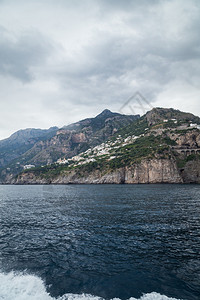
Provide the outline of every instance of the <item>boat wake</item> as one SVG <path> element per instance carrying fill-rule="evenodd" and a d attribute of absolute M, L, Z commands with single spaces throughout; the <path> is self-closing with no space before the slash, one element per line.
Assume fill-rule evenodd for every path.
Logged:
<path fill-rule="evenodd" d="M 0 299 L 5 300 L 14 300 L 12 299 L 19 300 L 104 300 L 100 297 L 87 294 L 66 294 L 60 297 L 56 298 L 51 297 L 49 293 L 46 290 L 45 285 L 41 278 L 34 275 L 31 275 L 20 273 L 11 272 L 7 274 L 0 273 Z M 138 299 L 132 297 L 128 300 L 176 300 L 178 299 L 168 297 L 155 292 L 144 294 Z M 118 300 L 117 298 L 112 300 Z"/>

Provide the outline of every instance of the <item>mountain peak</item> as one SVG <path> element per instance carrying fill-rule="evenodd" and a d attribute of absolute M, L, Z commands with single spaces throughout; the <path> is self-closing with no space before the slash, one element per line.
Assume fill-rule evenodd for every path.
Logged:
<path fill-rule="evenodd" d="M 115 116 L 120 115 L 119 113 L 114 113 L 112 112 L 108 109 L 104 109 L 101 113 L 96 116 L 96 118 L 103 117 L 109 117 L 107 118 Z"/>
<path fill-rule="evenodd" d="M 102 112 L 102 114 L 109 113 L 113 113 L 108 109 L 104 109 Z"/>

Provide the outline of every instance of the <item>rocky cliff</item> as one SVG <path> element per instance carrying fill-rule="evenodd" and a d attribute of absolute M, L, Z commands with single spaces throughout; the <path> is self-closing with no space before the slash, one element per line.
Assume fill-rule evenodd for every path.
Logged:
<path fill-rule="evenodd" d="M 125 116 L 105 110 L 101 114 L 94 118 L 84 120 L 68 126 L 57 131 L 56 134 L 47 140 L 38 142 L 28 151 L 22 156 L 22 160 L 28 157 L 29 162 L 40 162 L 40 165 L 30 170 L 24 171 L 17 176 L 12 172 L 7 172 L 3 183 L 24 184 L 58 184 L 87 183 L 92 184 L 96 183 L 100 184 L 105 183 L 125 183 L 129 184 L 142 183 L 200 183 L 200 119 L 192 114 L 186 113 L 171 109 L 155 108 L 142 117 L 132 116 Z M 43 160 L 48 160 L 48 164 L 43 164 Z M 62 157 L 55 162 L 56 157 Z"/>
<path fill-rule="evenodd" d="M 136 163 L 129 167 L 118 168 L 118 169 L 106 172 L 106 173 L 99 170 L 93 170 L 92 172 L 88 172 L 84 174 L 78 173 L 74 170 L 69 171 L 65 171 L 58 175 L 50 178 L 41 176 L 37 176 L 32 172 L 23 173 L 16 178 L 12 180 L 13 184 L 81 184 L 119 184 L 123 183 L 127 184 L 158 183 L 200 183 L 200 162 L 197 164 L 191 161 L 187 163 L 185 169 L 181 172 L 176 163 L 175 159 L 164 159 L 156 158 L 151 160 L 147 159 L 142 160 L 140 163 Z"/>

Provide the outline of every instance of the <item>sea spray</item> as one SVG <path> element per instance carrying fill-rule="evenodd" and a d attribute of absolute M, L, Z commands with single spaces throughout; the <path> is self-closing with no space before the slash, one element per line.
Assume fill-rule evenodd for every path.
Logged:
<path fill-rule="evenodd" d="M 22 273 L 9 272 L 8 274 L 0 273 L 0 299 L 3 300 L 62 300 L 103 300 L 103 298 L 87 294 L 66 294 L 60 297 L 56 298 L 51 297 L 46 290 L 44 283 L 41 278 L 34 275 L 30 275 Z M 166 297 L 168 296 L 158 294 L 158 293 L 153 292 L 144 295 L 137 299 L 132 297 L 128 300 L 176 300 L 178 299 Z M 121 300 L 116 298 L 112 300 Z"/>

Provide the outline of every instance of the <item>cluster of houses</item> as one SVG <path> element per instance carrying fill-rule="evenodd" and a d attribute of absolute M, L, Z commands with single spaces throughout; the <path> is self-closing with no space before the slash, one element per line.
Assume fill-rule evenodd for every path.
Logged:
<path fill-rule="evenodd" d="M 165 123 L 171 121 L 173 121 L 176 125 L 178 121 L 176 120 L 178 119 L 166 119 L 162 121 L 165 122 Z"/>
<path fill-rule="evenodd" d="M 55 162 L 59 165 L 73 164 L 75 166 L 86 164 L 90 162 L 94 162 L 99 157 L 105 157 L 109 160 L 116 158 L 115 153 L 115 149 L 119 148 L 132 143 L 137 139 L 144 135 L 145 134 L 140 134 L 142 135 L 136 136 L 134 135 L 123 138 L 122 138 L 120 134 L 115 141 L 108 141 L 105 143 L 103 143 L 92 148 L 90 148 L 84 152 L 69 159 L 63 158 L 64 159 L 60 158 Z M 200 129 L 200 125 L 195 123 L 190 123 L 190 127 Z M 24 165 L 24 170 L 30 169 L 35 167 L 35 165 L 28 164 L 30 165 Z M 176 124 L 178 121 L 175 119 L 165 119 L 164 122 L 172 121 Z M 145 131 L 149 129 L 150 128 L 146 128 Z"/>
<path fill-rule="evenodd" d="M 193 124 L 194 123 L 190 123 L 190 127 L 200 129 L 200 125 L 195 123 Z"/>
<path fill-rule="evenodd" d="M 115 141 L 108 141 L 105 143 L 103 143 L 92 148 L 90 148 L 84 152 L 69 159 L 63 159 L 59 158 L 57 161 L 57 164 L 62 165 L 72 163 L 76 166 L 85 164 L 96 161 L 96 158 L 105 156 L 109 160 L 110 160 L 115 158 L 114 151 L 118 148 L 132 143 L 137 139 L 142 136 L 144 134 L 137 136 L 129 136 L 124 139 L 119 135 Z"/>
<path fill-rule="evenodd" d="M 35 165 L 29 164 L 27 165 L 26 165 L 22 168 L 24 168 L 24 170 L 32 169 L 30 168 L 35 168 Z"/>
<path fill-rule="evenodd" d="M 195 128 L 200 129 L 200 124 L 195 123 L 191 123 L 189 124 L 191 128 Z M 172 119 L 174 118 L 170 119 L 164 119 L 163 122 L 168 123 L 166 122 L 173 121 L 176 125 L 178 123 L 177 119 Z M 187 124 L 184 126 L 187 127 Z"/>

